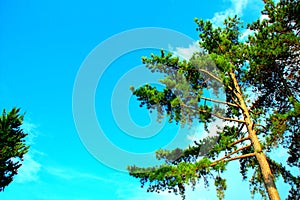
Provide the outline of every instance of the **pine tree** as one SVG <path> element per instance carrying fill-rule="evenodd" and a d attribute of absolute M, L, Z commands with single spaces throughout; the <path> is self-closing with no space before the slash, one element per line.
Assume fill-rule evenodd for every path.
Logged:
<path fill-rule="evenodd" d="M 24 153 L 25 155 L 28 151 L 29 146 L 26 145 L 24 138 L 28 135 L 22 130 L 21 126 L 23 122 L 23 117 L 25 116 L 19 114 L 20 109 L 14 108 L 9 112 L 7 114 L 4 109 L 1 117 L 0 115 L 0 191 L 4 191 L 4 188 L 10 184 L 13 180 L 13 178 L 18 172 L 18 168 L 22 165 L 19 161 L 23 161 Z"/>
<path fill-rule="evenodd" d="M 295 0 L 283 0 L 276 4 L 272 1 L 264 0 L 265 6 L 261 14 L 268 16 L 263 20 L 258 20 L 246 26 L 252 33 L 245 42 L 241 40 L 241 34 L 245 29 L 237 16 L 226 18 L 223 27 L 216 27 L 209 21 L 195 19 L 200 39 L 199 45 L 204 51 L 196 53 L 189 61 L 181 60 L 169 52 L 161 51 L 161 55 L 152 55 L 141 59 L 152 72 L 164 73 L 165 77 L 161 82 L 166 86 L 162 91 L 148 84 L 136 89 L 132 88 L 133 93 L 144 106 L 151 110 L 155 109 L 158 114 L 158 118 L 167 117 L 170 122 L 174 121 L 183 125 L 198 122 L 204 124 L 205 131 L 209 131 L 209 124 L 217 120 L 223 120 L 225 125 L 219 128 L 217 136 L 202 139 L 186 149 L 164 150 L 160 149 L 156 153 L 157 158 L 165 161 L 163 165 L 146 168 L 128 166 L 129 174 L 140 179 L 142 186 L 147 185 L 149 192 L 169 191 L 181 195 L 185 199 L 185 186 L 190 183 L 194 189 L 200 179 L 204 179 L 204 184 L 208 185 L 210 177 L 214 182 L 218 198 L 223 200 L 226 187 L 226 180 L 222 174 L 226 169 L 228 163 L 235 160 L 239 160 L 242 178 L 249 181 L 252 194 L 259 193 L 262 197 L 274 200 L 280 199 L 275 183 L 280 176 L 291 186 L 288 199 L 300 199 L 300 177 L 293 174 L 290 169 L 295 168 L 299 171 L 300 139 L 300 105 L 299 100 L 300 80 L 300 55 L 299 30 L 300 2 Z M 289 155 L 285 163 L 272 159 L 272 152 L 279 148 L 285 149 Z M 214 98 L 206 97 L 207 91 L 212 91 L 216 97 L 225 93 L 225 100 Z M 208 152 L 200 151 L 208 146 L 212 146 Z"/>

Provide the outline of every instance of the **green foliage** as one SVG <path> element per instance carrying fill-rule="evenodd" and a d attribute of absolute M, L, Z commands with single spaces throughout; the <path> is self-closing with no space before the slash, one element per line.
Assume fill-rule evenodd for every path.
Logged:
<path fill-rule="evenodd" d="M 23 156 L 27 153 L 29 146 L 26 145 L 24 139 L 27 134 L 23 132 L 21 126 L 23 122 L 23 115 L 19 114 L 20 109 L 14 108 L 9 112 L 7 114 L 4 109 L 0 118 L 0 191 L 3 191 L 6 186 L 10 184 L 13 180 L 14 175 L 18 174 L 18 169 L 21 165 L 20 161 L 23 161 Z"/>
<path fill-rule="evenodd" d="M 142 60 L 152 72 L 165 73 L 165 78 L 159 81 L 165 85 L 164 91 L 158 91 L 156 87 L 151 86 L 147 84 L 135 90 L 135 89 L 131 87 L 133 94 L 137 96 L 139 101 L 141 102 L 140 106 L 145 106 L 151 110 L 155 109 L 158 114 L 158 120 L 164 116 L 168 117 L 170 122 L 174 121 L 181 124 L 183 127 L 186 123 L 191 124 L 196 119 L 202 122 L 211 120 L 212 107 L 208 105 L 202 105 L 198 107 L 204 90 L 212 89 L 217 96 L 221 84 L 214 80 L 210 80 L 209 76 L 219 76 L 213 70 L 210 75 L 200 73 L 202 72 L 198 70 L 211 71 L 212 65 L 211 60 L 207 55 L 197 54 L 194 55 L 191 60 L 194 64 L 184 61 L 180 61 L 178 57 L 173 57 L 171 53 L 165 53 L 165 51 L 161 50 L 161 55 L 157 56 L 152 54 L 150 58 L 143 57 Z"/>
<path fill-rule="evenodd" d="M 180 194 L 184 199 L 185 185 L 189 184 L 194 188 L 201 178 L 205 186 L 209 186 L 209 179 L 213 180 L 216 187 L 217 197 L 223 200 L 224 192 L 227 188 L 226 179 L 221 176 L 226 169 L 227 162 L 238 160 L 240 164 L 240 173 L 243 179 L 249 181 L 251 195 L 260 194 L 264 199 L 268 198 L 277 199 L 278 192 L 269 188 L 276 188 L 274 182 L 281 176 L 291 187 L 288 199 L 300 199 L 300 178 L 292 173 L 294 168 L 299 169 L 300 139 L 300 94 L 300 50 L 299 21 L 300 2 L 295 0 L 283 0 L 276 4 L 272 1 L 265 0 L 265 6 L 262 13 L 268 17 L 263 20 L 258 20 L 244 27 L 237 16 L 227 18 L 224 22 L 224 26 L 215 28 L 211 22 L 200 19 L 195 19 L 199 33 L 200 40 L 199 44 L 203 51 L 194 54 L 189 61 L 183 61 L 169 53 L 162 50 L 160 55 L 153 55 L 149 58 L 143 56 L 142 61 L 151 71 L 164 74 L 165 78 L 161 81 L 166 87 L 161 91 L 147 84 L 137 89 L 132 88 L 133 94 L 137 96 L 142 106 L 157 110 L 159 119 L 166 117 L 182 125 L 196 122 L 203 123 L 206 131 L 208 131 L 208 124 L 216 120 L 221 120 L 227 122 L 233 122 L 217 128 L 218 136 L 201 139 L 186 149 L 165 150 L 161 149 L 156 152 L 157 159 L 166 161 L 163 165 L 147 168 L 140 168 L 135 166 L 127 167 L 131 175 L 140 179 L 143 187 L 147 184 L 149 192 L 157 192 L 166 190 Z M 286 150 L 288 154 L 287 163 L 278 163 L 272 159 L 272 152 L 279 148 Z M 221 92 L 225 93 L 226 101 L 204 97 L 207 91 L 212 91 L 217 98 Z M 245 29 L 253 32 L 246 41 L 241 41 L 240 36 Z"/>

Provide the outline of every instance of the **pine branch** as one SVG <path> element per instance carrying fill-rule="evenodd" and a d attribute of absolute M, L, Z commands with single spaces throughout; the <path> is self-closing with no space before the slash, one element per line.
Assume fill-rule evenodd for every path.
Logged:
<path fill-rule="evenodd" d="M 250 139 L 249 135 L 248 137 L 243 138 L 236 141 L 230 144 L 229 143 L 229 147 L 244 141 Z"/>
<path fill-rule="evenodd" d="M 242 155 L 227 159 L 228 160 L 224 160 L 224 162 L 229 162 L 235 160 L 244 158 L 249 157 L 255 156 L 255 153 L 250 153 Z M 219 164 L 217 163 L 221 161 L 219 161 L 212 163 L 210 166 L 212 167 L 216 165 L 217 164 Z"/>
<path fill-rule="evenodd" d="M 222 80 L 217 77 L 206 70 L 202 69 L 196 69 L 199 70 L 201 72 L 203 72 L 207 74 L 213 78 L 221 83 L 222 83 Z"/>
<path fill-rule="evenodd" d="M 244 120 L 229 118 L 223 117 L 219 115 L 213 113 L 209 113 L 212 115 L 220 119 L 227 121 L 231 121 L 241 123 L 245 123 L 245 122 Z M 204 113 L 208 113 L 207 110 L 203 110 L 197 109 L 187 105 L 182 102 L 180 102 L 180 105 L 183 107 L 191 109 L 198 110 L 200 112 Z"/>
<path fill-rule="evenodd" d="M 221 83 L 222 83 L 222 80 L 209 72 L 207 70 L 201 69 L 196 69 L 207 74 L 213 78 Z M 236 95 L 236 93 L 232 87 L 228 85 L 227 87 Z M 240 107 L 238 103 L 235 102 L 237 106 L 239 106 Z"/>
<path fill-rule="evenodd" d="M 239 151 L 243 151 L 241 150 L 248 148 L 252 146 L 252 144 L 245 146 L 238 149 L 234 151 L 223 157 L 219 159 L 213 163 L 211 164 L 217 163 L 221 161 L 226 159 L 227 158 L 228 158 L 232 155 L 239 152 Z M 227 161 L 230 159 L 226 160 Z"/>
<path fill-rule="evenodd" d="M 237 133 L 240 133 L 242 130 L 245 124 L 242 124 Z"/>
<path fill-rule="evenodd" d="M 264 128 L 263 129 L 267 131 L 268 129 L 264 126 L 260 124 L 255 124 L 253 125 L 254 127 L 257 126 Z"/>
<path fill-rule="evenodd" d="M 239 105 L 228 102 L 221 101 L 209 98 L 203 97 L 199 97 L 202 99 L 213 102 L 218 103 L 224 104 L 236 107 L 241 107 Z"/>
<path fill-rule="evenodd" d="M 242 108 L 241 106 L 233 97 L 232 95 L 231 99 L 235 104 L 239 106 L 239 108 L 243 109 Z M 236 95 L 235 91 L 234 93 L 233 91 L 234 95 Z"/>
<path fill-rule="evenodd" d="M 234 157 L 227 160 L 225 161 L 227 162 L 235 160 L 244 158 L 249 157 L 255 156 L 255 153 L 249 153 L 247 154 L 246 154 Z"/>
<path fill-rule="evenodd" d="M 224 117 L 211 113 L 212 115 L 220 119 L 227 121 L 231 121 L 241 123 L 245 123 L 245 121 L 244 120 L 229 118 Z"/>

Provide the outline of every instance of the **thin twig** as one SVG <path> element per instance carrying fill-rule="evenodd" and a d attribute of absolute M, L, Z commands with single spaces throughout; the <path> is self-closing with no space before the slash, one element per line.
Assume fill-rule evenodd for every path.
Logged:
<path fill-rule="evenodd" d="M 210 114 L 216 117 L 225 121 L 231 121 L 241 123 L 245 123 L 245 121 L 244 120 L 229 118 L 223 117 L 212 113 Z"/>
<path fill-rule="evenodd" d="M 226 102 L 222 101 L 209 98 L 203 97 L 199 97 L 202 99 L 213 102 L 218 103 L 224 104 L 236 107 L 240 107 L 236 104 L 230 103 L 231 102 Z"/>
<path fill-rule="evenodd" d="M 256 127 L 254 126 L 259 126 L 265 129 L 266 130 L 268 129 L 264 126 L 260 124 L 255 124 L 252 126 Z"/>
<path fill-rule="evenodd" d="M 250 139 L 250 137 L 247 137 L 240 139 L 230 144 L 229 143 L 229 147 L 244 141 Z"/>

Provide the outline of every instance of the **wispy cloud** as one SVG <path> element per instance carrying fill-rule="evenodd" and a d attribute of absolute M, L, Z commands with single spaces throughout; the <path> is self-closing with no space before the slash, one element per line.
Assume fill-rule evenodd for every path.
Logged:
<path fill-rule="evenodd" d="M 197 140 L 202 139 L 206 137 L 210 137 L 218 135 L 219 128 L 221 128 L 221 130 L 224 126 L 230 124 L 226 122 L 222 122 L 224 121 L 220 119 L 216 119 L 215 121 L 209 124 L 208 123 L 208 128 L 209 132 L 205 131 L 203 125 L 204 124 L 202 124 L 198 126 L 193 126 L 193 127 L 190 132 L 187 136 L 187 140 L 188 139 L 192 141 L 195 141 L 195 139 Z"/>
<path fill-rule="evenodd" d="M 202 123 L 197 126 L 194 126 L 187 135 L 186 138 L 190 141 L 190 145 L 193 146 L 196 144 L 193 142 L 209 137 L 218 136 L 219 127 L 221 128 L 225 126 L 227 124 L 221 120 L 217 119 L 216 121 L 209 124 L 208 127 L 209 132 L 205 131 Z M 201 152 L 208 152 L 214 146 L 209 146 L 211 147 L 204 147 L 208 149 L 201 149 Z M 217 142 L 218 138 L 215 138 L 215 142 Z"/>
<path fill-rule="evenodd" d="M 127 186 L 118 187 L 118 189 L 116 192 L 117 199 L 128 200 L 141 200 L 139 199 L 148 200 L 156 199 L 165 200 L 180 200 L 182 199 L 180 195 L 176 195 L 172 192 L 170 193 L 167 191 L 161 191 L 160 193 L 152 192 L 154 193 L 148 192 L 147 192 L 145 188 L 137 188 L 136 185 L 130 184 L 125 185 Z M 185 196 L 186 194 L 186 199 L 203 200 L 211 199 L 215 199 L 214 186 L 211 186 L 212 190 L 210 193 L 207 189 L 205 189 L 202 181 L 200 181 L 200 183 L 196 185 L 196 189 L 194 192 L 192 189 L 189 185 L 186 185 L 186 189 Z"/>
<path fill-rule="evenodd" d="M 240 37 L 240 40 L 243 41 L 248 38 L 249 35 L 253 35 L 255 33 L 254 31 L 249 29 L 245 29 L 244 33 L 243 31 Z M 266 15 L 261 15 L 259 19 L 261 21 L 266 20 L 264 19 L 268 20 L 270 18 Z"/>
<path fill-rule="evenodd" d="M 154 193 L 147 192 L 145 188 L 137 188 L 136 185 L 133 185 L 129 184 L 129 185 L 121 187 L 117 187 L 119 188 L 116 190 L 117 199 L 128 200 L 141 200 L 139 199 L 148 200 L 156 199 L 165 200 L 179 200 L 182 198 L 178 195 L 173 194 L 175 193 L 169 193 L 168 191 L 164 191 L 159 193 L 153 192 Z"/>
<path fill-rule="evenodd" d="M 240 40 L 241 41 L 245 41 L 247 38 L 248 40 L 248 36 L 253 34 L 255 32 L 249 29 L 246 29 L 245 31 L 241 33 Z"/>
<path fill-rule="evenodd" d="M 15 180 L 18 183 L 25 183 L 35 181 L 37 181 L 39 177 L 38 178 L 38 174 L 41 168 L 41 164 L 34 160 L 31 154 L 28 154 L 24 156 L 24 160 L 23 164 L 20 168 L 16 177 Z"/>
<path fill-rule="evenodd" d="M 189 60 L 192 56 L 195 53 L 201 51 L 201 49 L 199 45 L 199 41 L 195 41 L 195 42 L 191 44 L 187 47 L 176 47 L 174 50 L 174 48 L 170 46 L 169 49 L 171 51 L 173 51 L 174 55 L 184 59 L 187 60 Z"/>
<path fill-rule="evenodd" d="M 216 26 L 222 26 L 223 23 L 225 18 L 229 17 L 227 16 L 232 16 L 237 15 L 241 17 L 242 15 L 243 17 L 243 12 L 246 7 L 248 3 L 248 0 L 225 0 L 231 2 L 231 6 L 225 10 L 223 11 L 217 12 L 215 13 L 213 18 L 211 19 L 212 23 Z"/>
<path fill-rule="evenodd" d="M 239 15 L 243 15 L 243 9 L 247 6 L 248 2 L 248 0 L 229 0 L 231 1 L 234 8 L 234 11 Z"/>
<path fill-rule="evenodd" d="M 214 14 L 213 18 L 210 19 L 215 26 L 223 26 L 223 24 L 224 20 L 229 16 L 233 17 L 232 16 L 236 15 L 239 17 L 243 17 L 245 10 L 249 10 L 250 6 L 253 9 L 262 9 L 262 5 L 263 5 L 261 1 L 257 0 L 247 1 L 249 0 L 223 0 L 231 3 L 231 6 L 225 10 L 217 12 Z M 240 37 L 241 42 L 242 41 L 245 41 L 250 34 L 251 36 L 254 32 L 248 29 L 245 29 L 242 33 Z M 265 15 L 261 15 L 260 20 L 268 19 L 269 18 Z M 279 1 L 274 1 L 277 2 Z"/>
<path fill-rule="evenodd" d="M 24 183 L 36 181 L 40 180 L 38 175 L 41 169 L 42 165 L 37 161 L 35 157 L 39 155 L 43 155 L 43 153 L 38 151 L 31 147 L 28 153 L 24 155 L 24 161 L 22 162 L 22 166 L 18 169 L 18 174 L 15 178 L 15 182 L 20 183 Z M 34 143 L 35 138 L 38 137 L 39 133 L 35 124 L 27 121 L 24 121 L 23 125 L 22 123 L 22 128 L 26 134 L 27 133 L 29 134 L 26 138 L 26 143 L 29 145 L 33 145 Z"/>
<path fill-rule="evenodd" d="M 261 15 L 260 17 L 260 21 L 267 20 L 269 19 L 268 15 Z"/>
<path fill-rule="evenodd" d="M 28 134 L 27 138 L 26 136 L 26 140 L 27 144 L 32 145 L 34 144 L 34 141 L 37 136 L 38 138 L 39 133 L 38 131 L 38 127 L 37 125 L 33 123 L 28 121 L 24 121 L 22 125 L 22 130 L 23 128 L 24 132 Z"/>
<path fill-rule="evenodd" d="M 85 180 L 93 180 L 105 182 L 110 183 L 115 183 L 114 179 L 108 179 L 91 173 L 83 172 L 78 171 L 67 167 L 45 167 L 45 171 L 46 170 L 48 174 L 52 175 L 61 179 L 70 180 L 76 179 Z"/>

